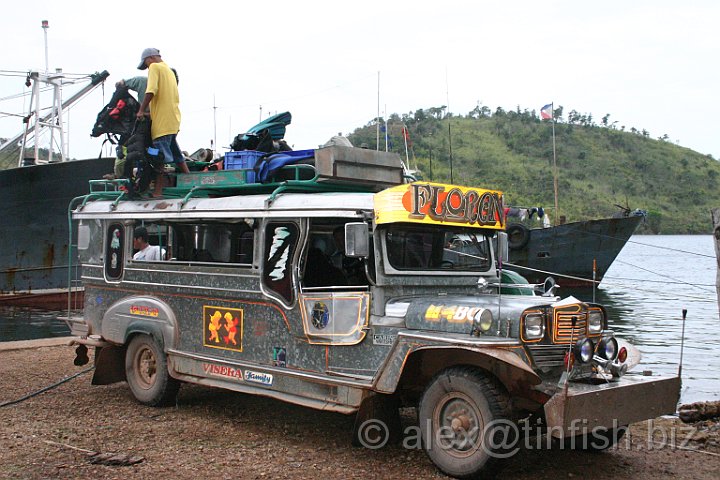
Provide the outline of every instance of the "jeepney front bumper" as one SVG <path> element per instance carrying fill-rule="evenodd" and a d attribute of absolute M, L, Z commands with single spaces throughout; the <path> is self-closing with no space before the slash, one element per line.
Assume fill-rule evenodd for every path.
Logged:
<path fill-rule="evenodd" d="M 680 376 L 660 377 L 627 374 L 616 381 L 600 384 L 589 384 L 570 381 L 567 388 L 563 387 L 544 404 L 544 411 L 549 433 L 556 438 L 570 437 L 591 432 L 595 429 L 604 427 L 609 429 L 627 425 L 631 423 L 658 417 L 662 415 L 675 413 L 679 399 L 681 382 Z"/>

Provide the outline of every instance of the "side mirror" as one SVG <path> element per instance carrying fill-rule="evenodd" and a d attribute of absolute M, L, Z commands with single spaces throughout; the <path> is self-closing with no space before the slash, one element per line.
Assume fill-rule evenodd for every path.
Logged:
<path fill-rule="evenodd" d="M 508 236 L 506 232 L 497 232 L 497 240 L 496 244 L 497 248 L 496 256 L 503 264 L 509 262 L 509 249 Z"/>
<path fill-rule="evenodd" d="M 345 224 L 345 254 L 347 257 L 360 258 L 364 258 L 369 256 L 369 236 L 368 225 L 363 222 L 357 222 L 355 223 L 349 223 Z"/>
<path fill-rule="evenodd" d="M 554 294 L 554 290 L 559 287 L 556 283 L 555 279 L 552 277 L 547 277 L 544 282 L 542 288 L 543 288 L 542 295 L 543 296 L 553 296 Z"/>
<path fill-rule="evenodd" d="M 78 225 L 78 233 L 77 246 L 78 250 L 88 250 L 90 243 L 90 229 L 89 225 L 83 224 Z"/>

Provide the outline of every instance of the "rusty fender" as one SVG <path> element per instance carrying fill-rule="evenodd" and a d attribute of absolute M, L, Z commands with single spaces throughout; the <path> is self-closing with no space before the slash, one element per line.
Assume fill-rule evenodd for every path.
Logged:
<path fill-rule="evenodd" d="M 427 379 L 445 368 L 457 365 L 473 365 L 492 374 L 502 383 L 511 394 L 522 394 L 534 386 L 539 384 L 543 381 L 523 359 L 522 354 L 522 346 L 518 345 L 500 347 L 455 345 L 420 345 L 413 343 L 399 342 L 383 367 L 374 385 L 374 390 L 384 393 L 394 393 L 403 375 L 407 374 L 406 365 L 421 365 L 422 371 L 418 371 L 422 378 Z M 414 361 L 409 364 L 408 358 L 423 355 L 422 361 Z"/>

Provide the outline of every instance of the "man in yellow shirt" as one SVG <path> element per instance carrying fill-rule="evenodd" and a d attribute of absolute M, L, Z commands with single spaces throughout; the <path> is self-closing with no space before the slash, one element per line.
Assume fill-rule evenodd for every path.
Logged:
<path fill-rule="evenodd" d="M 189 173 L 184 157 L 178 145 L 176 137 L 180 127 L 181 114 L 179 108 L 179 96 L 175 74 L 162 60 L 159 50 L 155 48 L 146 48 L 142 53 L 138 70 L 148 69 L 148 79 L 144 98 L 137 115 L 138 119 L 145 117 L 148 105 L 150 109 L 151 127 L 151 135 L 153 142 L 153 146 L 164 154 L 165 162 L 177 164 L 183 173 Z M 158 174 L 155 183 L 154 196 L 161 196 L 165 180 L 163 174 Z"/>

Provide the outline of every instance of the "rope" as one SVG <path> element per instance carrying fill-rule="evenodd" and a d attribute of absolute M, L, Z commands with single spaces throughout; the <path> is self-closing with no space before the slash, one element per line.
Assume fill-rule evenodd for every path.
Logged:
<path fill-rule="evenodd" d="M 631 243 L 644 246 L 652 247 L 664 250 L 672 251 L 680 253 L 690 254 L 707 258 L 715 258 L 714 256 L 695 252 L 678 249 L 673 248 L 669 247 L 664 247 L 656 245 L 639 242 L 630 240 L 626 243 Z"/>
<path fill-rule="evenodd" d="M 653 271 L 627 262 L 621 261 L 616 259 L 617 262 L 648 272 L 658 276 L 662 278 L 673 278 Z M 701 287 L 707 286 L 707 284 L 694 284 L 680 280 L 673 283 L 683 284 L 694 287 L 694 288 L 698 288 L 704 291 L 713 292 L 713 294 L 715 290 L 710 290 Z M 645 281 L 643 280 L 637 280 L 640 281 Z"/>
<path fill-rule="evenodd" d="M 88 368 L 68 377 L 57 382 L 53 384 L 15 400 L 5 402 L 0 404 L 0 408 L 17 404 L 34 397 L 59 386 L 79 376 L 91 371 L 96 367 L 92 366 Z"/>

